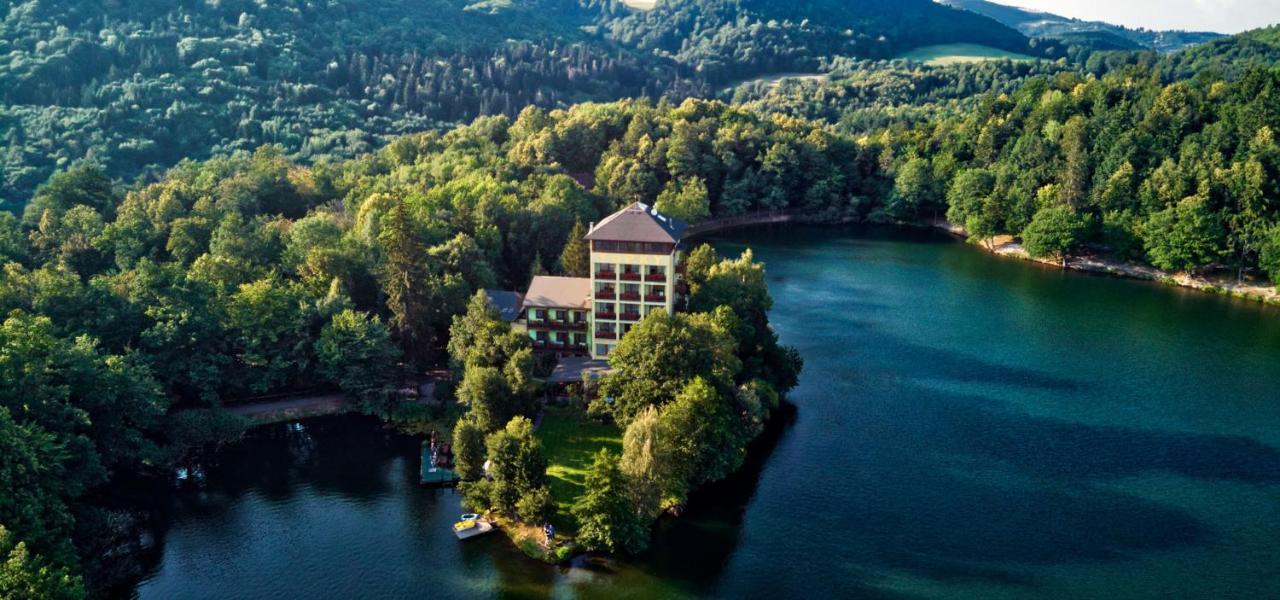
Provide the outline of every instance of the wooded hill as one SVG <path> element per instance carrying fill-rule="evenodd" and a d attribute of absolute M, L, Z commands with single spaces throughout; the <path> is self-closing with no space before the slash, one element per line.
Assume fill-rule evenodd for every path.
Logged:
<path fill-rule="evenodd" d="M 528 104 L 549 107 L 634 96 L 708 96 L 713 84 L 780 71 L 816 68 L 822 56 L 885 57 L 920 44 L 965 41 L 1012 49 L 1026 48 L 1027 39 L 994 21 L 922 0 L 819 1 L 705 0 L 665 3 L 649 13 L 634 11 L 616 0 L 526 0 L 473 2 L 462 0 L 280 0 L 271 2 L 171 0 L 5 0 L 0 33 L 0 202 L 16 211 L 54 171 L 88 159 L 116 178 L 153 177 L 182 157 L 201 158 L 273 143 L 297 159 L 346 158 L 374 150 L 398 134 L 444 127 L 481 115 L 514 114 Z"/>

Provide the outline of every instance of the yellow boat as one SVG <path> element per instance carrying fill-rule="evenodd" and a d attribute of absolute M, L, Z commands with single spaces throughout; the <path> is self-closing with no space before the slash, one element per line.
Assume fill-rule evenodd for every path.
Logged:
<path fill-rule="evenodd" d="M 475 518 L 475 515 L 464 515 L 464 517 L 474 517 L 472 518 L 465 518 L 455 523 L 453 527 L 453 530 L 458 539 L 463 540 L 485 534 L 493 530 L 493 525 L 486 521 Z"/>

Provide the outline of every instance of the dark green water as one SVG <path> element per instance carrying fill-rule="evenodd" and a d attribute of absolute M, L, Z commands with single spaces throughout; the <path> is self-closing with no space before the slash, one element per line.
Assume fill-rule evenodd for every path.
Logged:
<path fill-rule="evenodd" d="M 696 496 L 687 517 L 659 524 L 654 552 L 635 560 L 585 568 L 551 568 L 523 559 L 498 536 L 460 545 L 448 530 L 459 509 L 456 495 L 416 487 L 416 441 L 386 433 L 368 419 L 340 418 L 308 421 L 304 433 L 269 427 L 219 457 L 203 490 L 174 493 L 154 569 L 136 590 L 142 598 L 655 597 L 813 597 L 1053 598 L 1280 597 L 1280 310 L 1155 285 L 1066 273 L 999 259 L 924 233 L 792 229 L 786 233 L 758 230 L 717 241 L 723 253 L 751 245 L 769 268 L 776 328 L 807 360 L 802 385 L 791 395 L 799 413 L 756 451 L 745 472 Z"/>

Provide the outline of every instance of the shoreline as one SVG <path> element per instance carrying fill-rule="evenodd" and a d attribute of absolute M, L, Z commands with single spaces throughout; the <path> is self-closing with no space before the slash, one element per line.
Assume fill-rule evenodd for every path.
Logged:
<path fill-rule="evenodd" d="M 1058 261 L 1032 257 L 1012 235 L 1001 235 L 992 238 L 990 245 L 973 244 L 983 251 L 996 256 L 1020 260 L 1061 269 L 1132 279 L 1150 281 L 1194 290 L 1199 292 L 1231 297 L 1272 306 L 1280 306 L 1280 293 L 1275 286 L 1250 282 L 1238 283 L 1233 278 L 1212 279 L 1197 275 L 1164 271 L 1148 265 L 1116 260 L 1099 255 L 1076 256 L 1067 260 L 1065 265 Z M 928 227 L 940 230 L 962 241 L 970 240 L 963 227 L 939 219 L 924 224 Z"/>

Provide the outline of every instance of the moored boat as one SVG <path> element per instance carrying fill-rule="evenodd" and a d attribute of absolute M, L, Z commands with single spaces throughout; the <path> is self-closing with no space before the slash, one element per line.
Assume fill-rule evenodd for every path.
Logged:
<path fill-rule="evenodd" d="M 454 524 L 453 529 L 454 533 L 460 540 L 464 540 L 491 532 L 493 530 L 493 526 L 490 522 L 480 519 L 478 515 L 470 514 L 462 515 L 462 519 Z"/>

